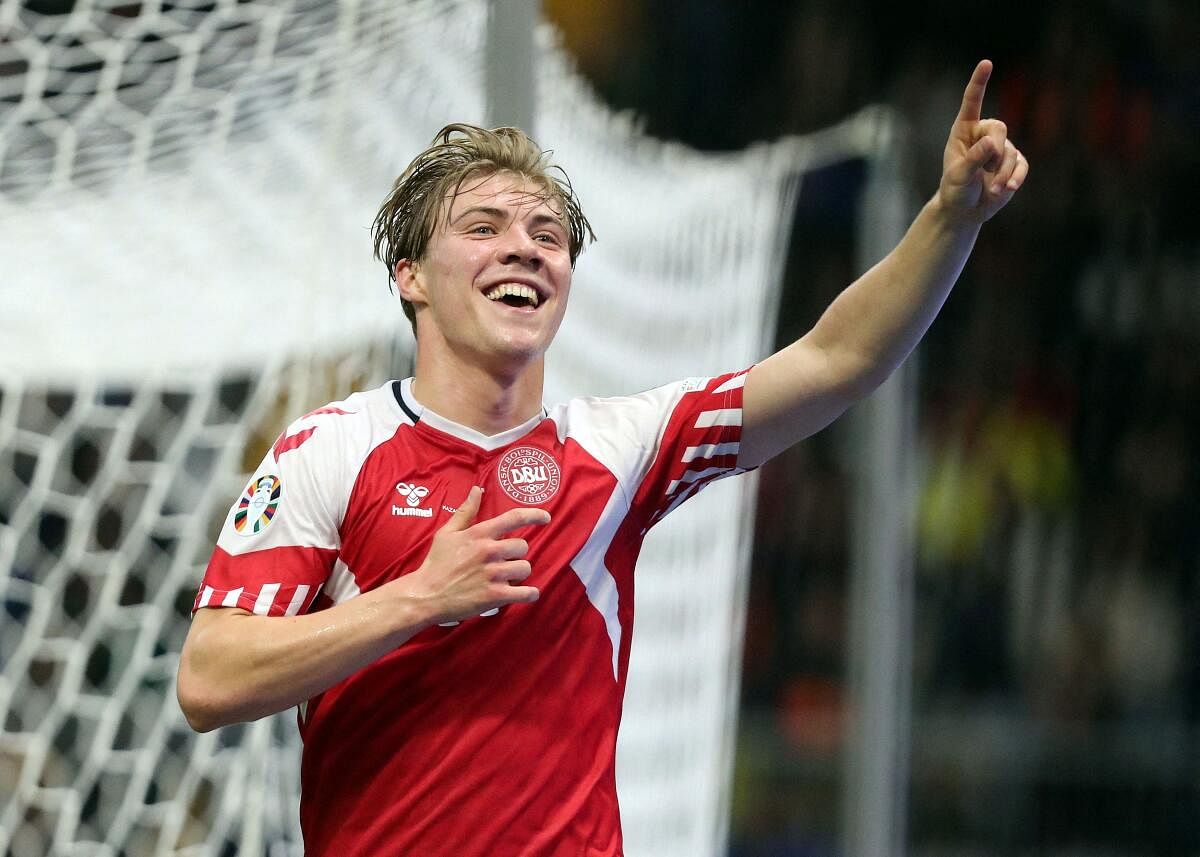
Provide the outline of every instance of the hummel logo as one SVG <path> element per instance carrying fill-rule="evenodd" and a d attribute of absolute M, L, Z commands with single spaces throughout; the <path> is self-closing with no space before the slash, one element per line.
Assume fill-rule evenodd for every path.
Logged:
<path fill-rule="evenodd" d="M 414 516 L 428 518 L 433 517 L 433 510 L 429 508 L 418 508 L 420 501 L 429 495 L 429 488 L 400 481 L 396 486 L 396 491 L 405 498 L 406 506 L 402 507 L 392 504 L 392 516 Z"/>
<path fill-rule="evenodd" d="M 406 497 L 407 504 L 411 507 L 416 507 L 422 499 L 430 493 L 427 487 L 415 485 L 410 485 L 404 482 L 401 482 L 396 485 L 397 492 Z"/>

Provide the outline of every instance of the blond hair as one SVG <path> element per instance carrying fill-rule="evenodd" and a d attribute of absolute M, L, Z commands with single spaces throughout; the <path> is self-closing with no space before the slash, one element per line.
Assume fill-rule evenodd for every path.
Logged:
<path fill-rule="evenodd" d="M 570 262 L 573 267 L 586 241 L 594 241 L 595 237 L 564 170 L 550 163 L 550 152 L 544 151 L 519 128 L 505 127 L 488 130 L 468 124 L 451 124 L 440 130 L 428 148 L 416 156 L 394 183 L 373 221 L 374 255 L 387 266 L 390 280 L 394 282 L 396 265 L 403 260 L 420 261 L 438 225 L 443 202 L 458 195 L 467 180 L 504 172 L 512 173 L 541 187 L 543 199 L 558 209 L 567 233 Z M 415 310 L 410 302 L 402 298 L 403 311 L 415 327 Z"/>

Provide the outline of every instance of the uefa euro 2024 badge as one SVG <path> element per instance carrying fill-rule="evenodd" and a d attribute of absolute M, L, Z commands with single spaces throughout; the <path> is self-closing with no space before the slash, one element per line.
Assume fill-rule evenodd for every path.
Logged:
<path fill-rule="evenodd" d="M 265 530 L 275 517 L 281 499 L 281 480 L 272 473 L 255 478 L 248 484 L 239 501 L 233 517 L 234 528 L 240 535 L 247 536 L 257 535 Z"/>

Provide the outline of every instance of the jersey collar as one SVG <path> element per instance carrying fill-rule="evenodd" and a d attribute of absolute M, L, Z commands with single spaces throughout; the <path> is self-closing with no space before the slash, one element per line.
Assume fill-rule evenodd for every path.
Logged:
<path fill-rule="evenodd" d="M 498 449 L 522 437 L 533 429 L 548 415 L 544 405 L 540 414 L 517 426 L 495 435 L 485 435 L 471 428 L 452 421 L 426 408 L 417 401 L 412 392 L 412 377 L 392 382 L 392 390 L 397 404 L 415 426 L 418 422 L 488 451 Z"/>

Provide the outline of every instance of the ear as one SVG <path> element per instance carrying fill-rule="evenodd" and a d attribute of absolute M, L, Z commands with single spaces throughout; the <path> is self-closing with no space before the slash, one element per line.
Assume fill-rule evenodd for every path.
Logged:
<path fill-rule="evenodd" d="M 415 305 L 427 303 L 425 281 L 421 273 L 418 263 L 407 259 L 402 259 L 397 262 L 393 272 L 398 293 L 400 297 Z"/>

